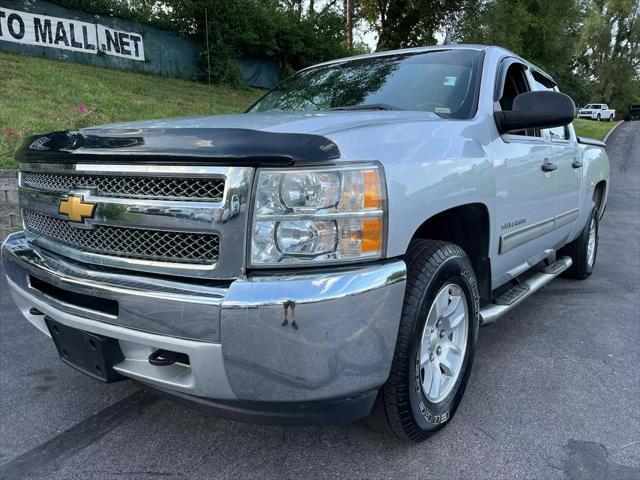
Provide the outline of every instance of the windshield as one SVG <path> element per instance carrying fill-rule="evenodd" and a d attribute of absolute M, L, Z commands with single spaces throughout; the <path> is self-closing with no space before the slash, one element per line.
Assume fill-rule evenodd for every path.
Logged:
<path fill-rule="evenodd" d="M 304 70 L 284 81 L 255 104 L 249 112 L 262 112 L 272 110 L 295 111 L 318 111 L 334 109 L 378 109 L 385 110 L 392 109 L 433 112 L 442 117 L 461 119 L 470 118 L 475 114 L 477 89 L 482 52 L 472 50 L 447 50 L 360 59 Z"/>

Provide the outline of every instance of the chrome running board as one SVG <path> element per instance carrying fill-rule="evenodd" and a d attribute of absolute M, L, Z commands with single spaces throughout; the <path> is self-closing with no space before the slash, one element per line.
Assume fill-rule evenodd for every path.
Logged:
<path fill-rule="evenodd" d="M 527 298 L 539 290 L 567 269 L 572 265 L 572 258 L 565 256 L 545 268 L 531 277 L 515 286 L 514 288 L 502 295 L 491 303 L 480 309 L 480 325 L 486 325 L 494 322 L 500 317 L 508 312 Z"/>

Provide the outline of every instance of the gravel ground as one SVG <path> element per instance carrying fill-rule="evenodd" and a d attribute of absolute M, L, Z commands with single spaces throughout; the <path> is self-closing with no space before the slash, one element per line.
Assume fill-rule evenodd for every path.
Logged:
<path fill-rule="evenodd" d="M 496 324 L 482 329 L 473 373 L 459 412 L 447 428 L 421 445 L 404 445 L 375 432 L 364 422 L 342 426 L 288 428 L 247 425 L 211 417 L 144 393 L 129 381 L 103 386 L 59 362 L 53 344 L 19 316 L 8 296 L 5 280 L 0 282 L 0 478 L 254 478 L 446 478 L 640 479 L 640 121 L 621 124 L 607 141 L 612 165 L 612 187 L 607 212 L 602 223 L 598 263 L 592 277 L 584 282 L 558 279 Z"/>

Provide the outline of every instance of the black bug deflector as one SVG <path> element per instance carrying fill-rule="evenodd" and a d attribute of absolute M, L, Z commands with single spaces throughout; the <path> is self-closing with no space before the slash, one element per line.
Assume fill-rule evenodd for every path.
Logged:
<path fill-rule="evenodd" d="M 278 133 L 246 129 L 226 128 L 174 128 L 120 129 L 97 128 L 78 131 L 54 132 L 27 138 L 15 155 L 18 162 L 41 163 L 162 163 L 255 166 L 260 165 L 285 166 L 306 162 L 321 162 L 340 158 L 340 151 L 335 143 L 320 135 L 290 133 Z"/>

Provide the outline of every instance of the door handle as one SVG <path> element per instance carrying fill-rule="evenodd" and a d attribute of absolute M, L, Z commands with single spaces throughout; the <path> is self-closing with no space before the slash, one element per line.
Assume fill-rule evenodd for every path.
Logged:
<path fill-rule="evenodd" d="M 544 160 L 546 161 L 542 164 L 541 169 L 545 172 L 549 172 L 553 171 L 557 169 L 557 165 L 554 163 L 547 161 L 549 160 Z"/>
<path fill-rule="evenodd" d="M 571 164 L 573 169 L 581 168 L 583 165 L 582 160 L 578 159 L 574 159 Z"/>

